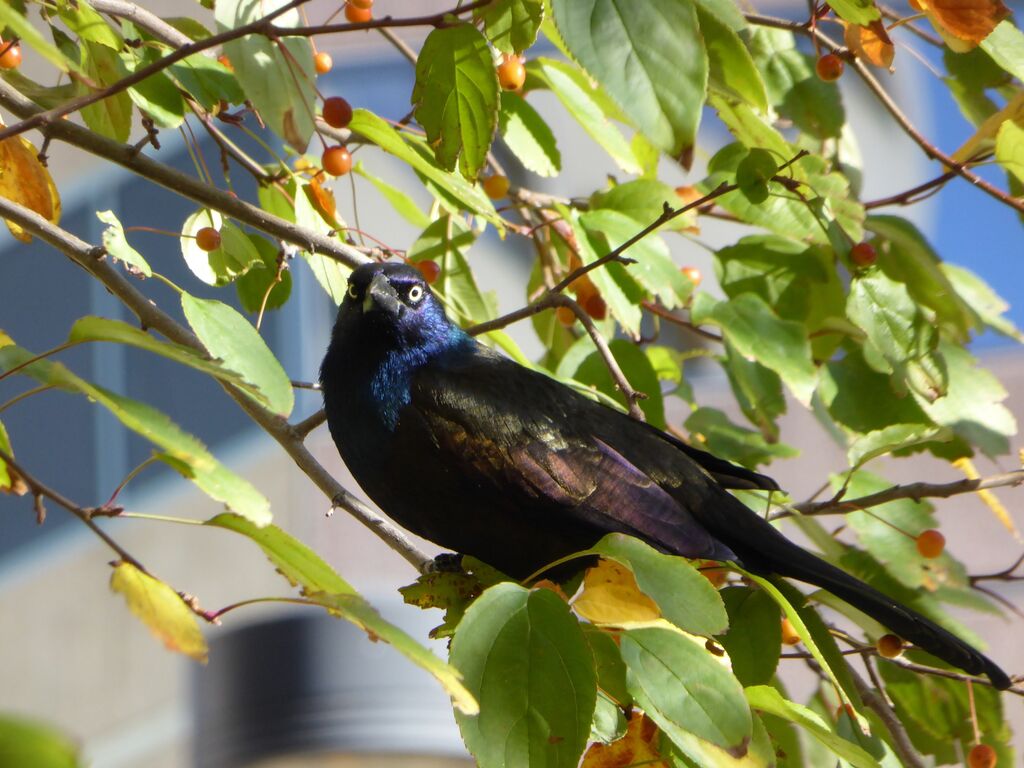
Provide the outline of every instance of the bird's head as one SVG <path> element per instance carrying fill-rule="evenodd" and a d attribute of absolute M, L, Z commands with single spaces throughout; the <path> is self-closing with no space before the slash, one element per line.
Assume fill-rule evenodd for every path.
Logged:
<path fill-rule="evenodd" d="M 399 262 L 365 264 L 353 270 L 349 280 L 345 298 L 339 311 L 335 332 L 349 337 L 354 336 L 385 351 L 394 350 L 426 351 L 444 348 L 464 337 L 463 332 L 448 319 L 440 302 L 430 289 L 422 275 L 415 267 Z"/>

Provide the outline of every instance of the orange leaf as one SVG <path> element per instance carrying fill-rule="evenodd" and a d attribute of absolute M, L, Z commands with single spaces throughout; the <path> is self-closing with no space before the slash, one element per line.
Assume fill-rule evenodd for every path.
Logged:
<path fill-rule="evenodd" d="M 322 186 L 318 178 L 314 176 L 308 184 L 302 187 L 310 202 L 319 215 L 331 226 L 338 229 L 342 228 L 336 217 L 337 212 L 335 198 L 332 190 Z"/>
<path fill-rule="evenodd" d="M 621 625 L 627 623 L 652 621 L 660 617 L 661 613 L 656 603 L 640 591 L 633 573 L 626 567 L 614 561 L 601 559 L 597 565 L 586 572 L 583 584 L 583 591 L 573 604 L 576 612 L 584 618 L 596 624 Z"/>
<path fill-rule="evenodd" d="M 1010 11 L 1001 0 L 918 0 L 919 5 L 949 47 L 956 52 L 965 52 L 974 47 L 989 35 L 999 23 L 1010 15 Z"/>
<path fill-rule="evenodd" d="M 850 25 L 846 27 L 844 37 L 846 45 L 857 57 L 865 60 L 874 66 L 887 69 L 891 68 L 895 51 L 887 32 L 880 20 L 876 20 L 868 26 Z"/>
<path fill-rule="evenodd" d="M 667 768 L 667 764 L 663 761 L 658 750 L 658 731 L 655 723 L 641 713 L 633 711 L 627 726 L 627 730 L 623 737 L 607 745 L 598 743 L 593 744 L 587 751 L 580 768 L 625 768 L 629 766 L 643 765 L 647 768 Z"/>
<path fill-rule="evenodd" d="M 20 135 L 0 141 L 0 196 L 30 209 L 55 225 L 60 219 L 61 207 L 59 195 L 48 170 L 39 162 L 37 150 L 30 142 Z M 7 220 L 7 225 L 14 237 L 23 242 L 30 242 L 32 238 L 23 228 Z"/>

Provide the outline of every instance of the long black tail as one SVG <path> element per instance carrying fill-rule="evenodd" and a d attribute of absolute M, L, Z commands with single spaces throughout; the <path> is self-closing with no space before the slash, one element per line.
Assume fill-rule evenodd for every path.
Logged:
<path fill-rule="evenodd" d="M 1004 690 L 1010 687 L 1011 681 L 1007 674 L 995 663 L 970 645 L 937 624 L 788 540 L 764 519 L 744 508 L 749 515 L 734 515 L 728 530 L 719 525 L 713 533 L 738 555 L 744 567 L 760 575 L 776 574 L 808 583 L 825 589 L 877 620 L 895 634 L 942 660 L 972 674 L 986 675 L 996 689 Z"/>

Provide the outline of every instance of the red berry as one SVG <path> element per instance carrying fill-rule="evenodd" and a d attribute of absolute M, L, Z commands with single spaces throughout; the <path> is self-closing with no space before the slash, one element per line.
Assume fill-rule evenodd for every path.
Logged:
<path fill-rule="evenodd" d="M 345 6 L 345 16 L 348 22 L 353 23 L 363 23 L 372 20 L 372 11 L 369 6 L 365 8 L 348 1 Z"/>
<path fill-rule="evenodd" d="M 441 270 L 437 262 L 430 260 L 416 262 L 414 266 L 418 269 L 423 276 L 424 280 L 429 284 L 433 284 L 439 276 Z"/>
<path fill-rule="evenodd" d="M 333 61 L 331 55 L 325 52 L 318 52 L 314 57 L 314 65 L 316 73 L 321 75 L 330 72 L 333 67 Z"/>
<path fill-rule="evenodd" d="M 482 181 L 483 188 L 488 197 L 493 200 L 498 200 L 503 198 L 507 195 L 510 185 L 509 179 L 505 176 L 499 174 L 495 174 L 486 178 Z"/>
<path fill-rule="evenodd" d="M 348 126 L 353 116 L 353 109 L 346 99 L 339 97 L 331 97 L 324 100 L 322 114 L 324 121 L 332 127 L 340 129 Z"/>
<path fill-rule="evenodd" d="M 584 305 L 584 309 L 590 317 L 596 320 L 604 320 L 607 316 L 607 307 L 606 303 L 600 295 L 596 293 L 588 297 Z"/>
<path fill-rule="evenodd" d="M 526 76 L 526 71 L 522 61 L 517 56 L 507 56 L 497 68 L 497 73 L 500 85 L 505 91 L 514 91 L 518 90 L 523 86 Z"/>
<path fill-rule="evenodd" d="M 788 618 L 782 618 L 781 623 L 782 642 L 787 645 L 798 645 L 801 641 L 800 635 L 797 632 Z"/>
<path fill-rule="evenodd" d="M 877 260 L 877 254 L 874 248 L 868 242 L 861 242 L 852 247 L 850 253 L 850 257 L 854 264 L 860 267 L 867 267 L 873 265 Z"/>
<path fill-rule="evenodd" d="M 0 56 L 0 69 L 17 69 L 20 65 L 22 61 L 22 54 L 20 46 L 16 43 L 9 44 L 0 41 L 0 51 L 4 51 Z"/>
<path fill-rule="evenodd" d="M 576 315 L 568 306 L 559 306 L 556 311 L 556 316 L 559 323 L 566 327 L 571 327 L 576 321 Z"/>
<path fill-rule="evenodd" d="M 843 60 L 837 55 L 833 53 L 822 55 L 816 62 L 816 71 L 819 78 L 824 81 L 831 82 L 840 78 L 843 72 L 845 66 Z"/>
<path fill-rule="evenodd" d="M 702 279 L 702 275 L 699 269 L 693 266 L 685 266 L 687 267 L 682 267 L 680 271 L 690 280 L 694 287 L 698 286 Z"/>
<path fill-rule="evenodd" d="M 945 538 L 942 533 L 935 529 L 929 529 L 922 532 L 916 539 L 916 546 L 919 553 L 922 557 L 930 559 L 937 558 L 942 554 L 945 544 Z"/>
<path fill-rule="evenodd" d="M 899 637 L 893 634 L 885 634 L 879 638 L 876 644 L 876 648 L 879 654 L 884 658 L 893 659 L 898 657 L 902 654 L 903 648 L 903 642 Z"/>
<path fill-rule="evenodd" d="M 204 227 L 195 232 L 195 238 L 197 246 L 204 252 L 211 252 L 217 250 L 221 245 L 221 236 L 218 230 L 212 227 Z"/>
<path fill-rule="evenodd" d="M 333 176 L 342 176 L 348 173 L 352 167 L 352 158 L 350 153 L 345 146 L 338 145 L 329 148 L 324 151 L 322 158 L 322 167 L 329 174 Z"/>
<path fill-rule="evenodd" d="M 985 744 L 976 744 L 970 751 L 968 755 L 968 764 L 969 768 L 994 768 L 997 764 L 997 755 L 993 747 Z"/>

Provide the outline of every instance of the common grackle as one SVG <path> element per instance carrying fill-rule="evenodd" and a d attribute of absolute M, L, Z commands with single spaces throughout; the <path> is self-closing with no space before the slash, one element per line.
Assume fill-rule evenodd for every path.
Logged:
<path fill-rule="evenodd" d="M 342 457 L 360 485 L 385 513 L 409 530 L 444 547 L 469 554 L 519 579 L 566 555 L 588 548 L 607 532 L 635 535 L 661 551 L 692 558 L 732 561 L 757 574 L 786 576 L 821 587 L 871 616 L 904 639 L 967 672 L 987 675 L 997 689 L 1007 689 L 1011 680 L 995 663 L 940 626 L 791 542 L 725 489 L 777 489 L 775 481 L 696 449 L 663 432 L 598 403 L 479 344 L 446 317 L 445 311 L 415 268 L 397 263 L 362 265 L 352 273 L 320 375 L 329 429 Z"/>

